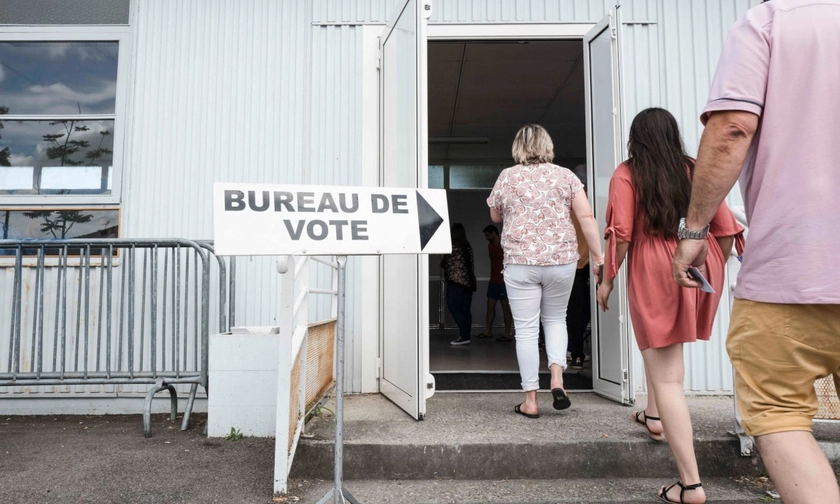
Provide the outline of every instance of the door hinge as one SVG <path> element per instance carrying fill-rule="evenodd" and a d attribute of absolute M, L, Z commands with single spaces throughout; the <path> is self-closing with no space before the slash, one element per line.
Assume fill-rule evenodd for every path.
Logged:
<path fill-rule="evenodd" d="M 381 378 L 381 371 L 382 363 L 381 358 L 377 358 L 376 367 L 376 377 L 377 379 Z"/>
<path fill-rule="evenodd" d="M 431 0 L 424 0 L 423 7 L 423 18 L 429 20 L 432 14 L 432 4 Z"/>
<path fill-rule="evenodd" d="M 617 40 L 617 29 L 616 27 L 612 27 L 611 30 L 611 38 L 615 40 L 616 38 Z"/>
<path fill-rule="evenodd" d="M 382 49 L 381 44 L 378 50 L 376 66 L 377 70 L 381 70 L 382 58 Z"/>
<path fill-rule="evenodd" d="M 627 369 L 623 369 L 623 382 L 626 383 L 627 383 L 629 378 Z"/>

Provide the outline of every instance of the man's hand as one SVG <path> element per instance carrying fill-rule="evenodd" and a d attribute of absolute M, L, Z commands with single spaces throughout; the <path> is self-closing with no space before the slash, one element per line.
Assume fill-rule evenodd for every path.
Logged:
<path fill-rule="evenodd" d="M 695 265 L 705 277 L 709 277 L 705 266 L 705 262 L 708 251 L 708 244 L 707 240 L 682 239 L 679 243 L 674 255 L 672 262 L 672 270 L 674 281 L 681 286 L 692 288 L 701 288 L 702 282 L 692 279 L 688 274 L 688 268 Z"/>

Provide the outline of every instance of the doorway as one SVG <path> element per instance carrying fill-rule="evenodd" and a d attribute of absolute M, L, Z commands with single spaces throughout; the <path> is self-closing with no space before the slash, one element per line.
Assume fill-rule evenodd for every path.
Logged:
<path fill-rule="evenodd" d="M 428 85 L 429 145 L 428 187 L 446 189 L 451 222 L 461 222 L 465 227 L 474 255 L 477 288 L 472 301 L 473 336 L 486 332 L 487 294 L 490 271 L 488 244 L 483 231 L 491 222 L 485 201 L 500 172 L 512 164 L 510 148 L 515 132 L 526 123 L 538 123 L 545 127 L 553 138 L 556 164 L 575 170 L 581 179 L 586 179 L 586 120 L 584 78 L 584 46 L 581 39 L 560 40 L 479 40 L 433 41 L 428 43 Z M 457 327 L 445 306 L 445 286 L 440 276 L 440 256 L 429 256 L 429 333 L 430 369 L 435 378 L 436 390 L 521 390 L 514 341 L 497 341 L 505 332 L 502 305 L 497 303 L 490 338 L 473 338 L 468 345 L 449 345 L 457 336 Z M 586 359 L 582 369 L 568 369 L 564 378 L 567 390 L 592 390 L 592 361 Z M 542 350 L 541 387 L 547 388 L 549 374 Z M 590 355 L 587 337 L 586 354 Z"/>

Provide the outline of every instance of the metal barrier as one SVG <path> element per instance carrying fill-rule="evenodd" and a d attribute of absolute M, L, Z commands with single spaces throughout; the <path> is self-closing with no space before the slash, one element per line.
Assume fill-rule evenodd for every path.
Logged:
<path fill-rule="evenodd" d="M 175 239 L 73 239 L 69 240 L 0 240 L 0 327 L 9 327 L 7 339 L 0 331 L 0 349 L 7 347 L 7 352 L 0 351 L 0 386 L 45 386 L 154 384 L 146 395 L 143 414 L 144 434 L 151 436 L 151 402 L 155 394 L 164 389 L 170 392 L 172 420 L 177 414 L 176 384 L 191 384 L 181 429 L 187 429 L 199 384 L 207 390 L 207 345 L 210 328 L 210 303 L 212 243 Z M 219 331 L 226 331 L 233 320 L 232 287 L 235 275 L 232 261 L 230 278 L 225 260 L 217 257 L 219 277 Z"/>
<path fill-rule="evenodd" d="M 277 261 L 278 272 L 284 275 L 281 291 L 280 355 L 278 365 L 278 387 L 275 441 L 274 494 L 286 494 L 288 476 L 307 414 L 334 383 L 335 335 L 336 328 L 338 285 L 337 262 L 320 257 L 282 256 Z M 331 295 L 331 319 L 309 324 L 308 303 L 310 294 Z M 315 289 L 309 287 L 309 267 L 311 261 L 332 267 L 332 289 Z"/>

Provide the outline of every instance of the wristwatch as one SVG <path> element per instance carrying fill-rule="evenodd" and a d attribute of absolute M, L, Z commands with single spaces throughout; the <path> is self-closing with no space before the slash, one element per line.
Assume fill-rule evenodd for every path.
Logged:
<path fill-rule="evenodd" d="M 705 239 L 710 229 L 710 225 L 708 224 L 701 230 L 691 230 L 687 228 L 685 224 L 687 219 L 681 217 L 679 224 L 677 236 L 679 240 L 686 239 L 691 239 L 698 240 Z"/>

